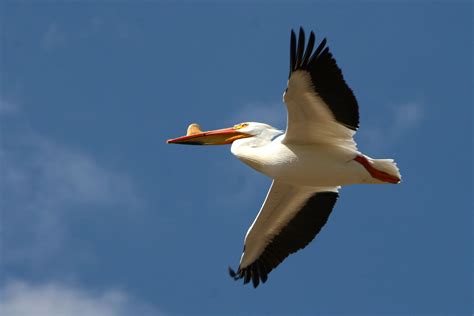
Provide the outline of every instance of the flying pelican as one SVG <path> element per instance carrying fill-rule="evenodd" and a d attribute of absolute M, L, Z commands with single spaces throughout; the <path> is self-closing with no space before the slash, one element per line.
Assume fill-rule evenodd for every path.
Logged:
<path fill-rule="evenodd" d="M 246 285 L 251 279 L 254 287 L 266 282 L 268 274 L 289 255 L 307 246 L 325 225 L 338 197 L 338 191 L 342 185 L 400 183 L 401 176 L 395 162 L 391 159 L 373 159 L 358 151 L 353 137 L 359 125 L 358 105 L 352 90 L 348 87 L 336 62 L 323 39 L 314 52 L 315 36 L 312 31 L 305 46 L 305 32 L 300 27 L 298 39 L 292 29 L 290 45 L 290 71 L 286 91 L 282 95 L 288 111 L 286 133 L 264 123 L 246 122 L 224 129 L 202 132 L 197 124 L 190 125 L 186 136 L 168 140 L 167 143 L 201 145 L 232 144 L 231 151 L 237 158 L 259 172 L 271 177 L 273 181 L 260 211 L 245 235 L 244 247 L 237 272 L 229 267 L 229 273 L 235 280 L 242 279 Z"/>

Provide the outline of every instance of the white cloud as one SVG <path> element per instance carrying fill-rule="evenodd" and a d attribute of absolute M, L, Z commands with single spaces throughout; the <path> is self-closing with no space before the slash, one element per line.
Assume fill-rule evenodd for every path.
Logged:
<path fill-rule="evenodd" d="M 28 275 L 35 275 L 39 279 L 49 278 L 44 272 L 53 265 L 62 268 L 56 264 L 65 258 L 64 254 L 71 254 L 68 243 L 73 237 L 71 231 L 71 215 L 76 212 L 100 212 L 114 216 L 119 212 L 137 211 L 142 205 L 133 182 L 125 173 L 113 169 L 104 161 L 99 160 L 84 150 L 65 145 L 39 133 L 30 127 L 24 114 L 16 104 L 8 102 L 0 96 L 0 123 L 2 141 L 0 143 L 0 229 L 1 247 L 0 270 L 5 271 L 23 271 Z M 121 290 L 111 289 L 96 291 L 59 282 L 33 283 L 18 280 L 8 281 L 8 275 L 4 275 L 0 288 L 0 316 L 64 316 L 87 315 L 98 316 L 161 315 L 154 307 L 137 300 Z M 72 249 L 74 261 L 77 265 L 97 258 L 85 247 Z M 64 279 L 65 269 L 59 275 Z"/>
<path fill-rule="evenodd" d="M 3 316 L 81 316 L 85 315 L 90 316 L 126 316 L 139 315 L 148 316 L 161 314 L 153 307 L 144 303 L 133 299 L 124 292 L 112 289 L 101 292 L 97 291 L 92 292 L 58 283 L 53 282 L 40 285 L 29 284 L 21 281 L 10 281 L 1 289 L 0 304 L 0 311 Z"/>
<path fill-rule="evenodd" d="M 422 119 L 423 111 L 421 104 L 412 102 L 413 103 L 407 103 L 393 108 L 394 116 L 394 128 L 397 128 L 397 130 L 402 130 L 415 127 L 420 121 Z"/>
<path fill-rule="evenodd" d="M 41 201 L 55 204 L 70 203 L 93 203 L 97 205 L 106 205 L 114 203 L 131 202 L 134 198 L 130 182 L 126 177 L 102 166 L 91 156 L 80 150 L 55 143 L 51 140 L 38 135 L 29 135 L 21 144 L 28 155 L 25 159 L 11 158 L 6 160 L 7 166 L 11 167 L 7 172 L 7 179 L 10 174 L 9 170 L 16 171 L 24 176 L 29 177 L 28 182 L 32 184 L 37 184 L 36 193 L 34 198 L 37 202 Z M 18 189 L 25 192 L 25 183 L 21 183 Z M 7 148 L 5 152 L 6 156 L 10 153 Z M 19 179 L 14 175 L 11 179 Z M 15 185 L 15 180 L 10 183 Z"/>
<path fill-rule="evenodd" d="M 73 45 L 79 41 L 93 37 L 94 37 L 101 33 L 107 33 L 107 36 L 118 39 L 127 40 L 132 38 L 136 35 L 140 33 L 139 27 L 124 20 L 106 19 L 104 16 L 96 15 L 86 19 L 82 20 L 80 24 L 73 28 L 68 27 L 55 21 L 50 22 L 43 31 L 39 39 L 39 44 L 43 51 L 50 53 L 59 48 L 63 48 L 67 46 Z"/>
<path fill-rule="evenodd" d="M 2 129 L 2 141 L 0 149 L 0 191 L 2 196 L 1 227 L 4 263 L 30 265 L 38 270 L 53 259 L 65 246 L 64 242 L 68 234 L 68 216 L 73 212 L 89 212 L 106 210 L 112 207 L 116 210 L 137 209 L 140 205 L 133 183 L 125 174 L 109 168 L 84 151 L 60 144 L 26 127 L 21 127 L 21 113 L 15 117 L 1 117 Z"/>
<path fill-rule="evenodd" d="M 271 179 L 245 165 L 236 159 L 233 161 L 218 161 L 214 162 L 216 169 L 220 170 L 220 177 L 225 180 L 226 186 L 221 186 L 217 185 L 212 188 L 212 199 L 208 200 L 212 205 L 212 209 L 220 209 L 225 208 L 227 213 L 230 210 L 241 212 L 247 212 L 254 213 L 258 212 L 260 206 L 271 183 Z"/>
<path fill-rule="evenodd" d="M 0 98 L 0 116 L 8 114 L 13 114 L 18 112 L 19 111 L 19 107 L 18 105 L 3 98 Z"/>
<path fill-rule="evenodd" d="M 363 125 L 355 137 L 361 139 L 362 149 L 367 148 L 376 151 L 395 145 L 410 133 L 422 122 L 424 114 L 424 109 L 421 102 L 407 102 L 407 103 L 389 107 L 389 112 L 385 113 L 383 118 L 375 121 L 370 125 Z"/>

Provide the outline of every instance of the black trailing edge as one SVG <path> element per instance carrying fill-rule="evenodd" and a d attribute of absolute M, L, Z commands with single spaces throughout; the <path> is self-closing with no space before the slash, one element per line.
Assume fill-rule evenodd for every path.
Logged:
<path fill-rule="evenodd" d="M 282 229 L 265 248 L 261 255 L 251 264 L 244 268 L 240 268 L 236 271 L 229 267 L 229 274 L 235 280 L 244 279 L 244 285 L 252 281 L 255 288 L 259 285 L 260 281 L 263 283 L 267 282 L 268 274 L 280 264 L 285 258 L 301 249 L 305 248 L 315 237 L 326 223 L 338 198 L 338 193 L 334 192 L 318 192 L 309 198 L 299 212 Z"/>
<path fill-rule="evenodd" d="M 314 52 L 315 36 L 312 31 L 305 50 L 305 35 L 304 30 L 300 27 L 298 39 L 297 41 L 295 31 L 291 30 L 290 61 L 290 71 L 289 78 L 291 78 L 292 73 L 298 70 L 301 70 L 309 72 L 315 91 L 329 107 L 333 114 L 336 120 L 352 130 L 356 130 L 359 126 L 359 114 L 357 101 L 352 91 L 345 82 L 341 71 L 331 53 L 326 45 L 326 39 L 323 39 Z"/>

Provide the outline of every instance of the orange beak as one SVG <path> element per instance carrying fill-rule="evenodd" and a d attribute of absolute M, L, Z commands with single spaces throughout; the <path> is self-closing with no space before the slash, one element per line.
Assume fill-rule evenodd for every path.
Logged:
<path fill-rule="evenodd" d="M 220 145 L 229 144 L 238 139 L 243 138 L 254 136 L 252 135 L 240 132 L 232 127 L 231 128 L 227 128 L 203 132 L 199 130 L 194 132 L 190 135 L 188 127 L 188 135 L 172 139 L 167 140 L 167 143 L 172 144 L 200 145 Z"/>

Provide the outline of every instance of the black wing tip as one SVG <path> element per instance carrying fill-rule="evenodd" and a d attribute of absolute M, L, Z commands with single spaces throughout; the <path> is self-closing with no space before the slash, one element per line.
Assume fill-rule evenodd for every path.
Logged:
<path fill-rule="evenodd" d="M 327 41 L 325 37 L 318 46 L 315 52 L 313 50 L 316 37 L 314 31 L 311 30 L 308 42 L 306 44 L 305 37 L 305 33 L 304 28 L 300 25 L 298 32 L 298 38 L 295 30 L 291 28 L 290 37 L 290 77 L 292 72 L 300 69 L 304 70 L 308 70 L 309 64 L 316 58 L 321 55 L 321 51 L 325 48 Z"/>
<path fill-rule="evenodd" d="M 263 267 L 263 266 L 257 261 L 247 267 L 242 269 L 239 267 L 237 271 L 233 270 L 229 265 L 228 272 L 231 278 L 232 278 L 236 281 L 243 278 L 243 285 L 247 284 L 251 281 L 254 288 L 258 287 L 260 283 L 264 283 L 268 280 L 267 271 Z"/>
<path fill-rule="evenodd" d="M 296 37 L 295 31 L 291 29 L 291 43 L 290 68 L 289 79 L 294 71 L 301 70 L 306 71 L 310 74 L 313 84 L 316 91 L 334 114 L 336 120 L 350 129 L 356 131 L 359 126 L 359 121 L 358 104 L 354 94 L 345 81 L 342 72 L 334 59 L 327 43 L 327 37 L 323 38 L 314 51 L 315 33 L 311 31 L 308 43 L 304 43 L 304 29 L 300 26 L 298 40 Z"/>
<path fill-rule="evenodd" d="M 252 281 L 253 287 L 257 288 L 260 284 L 264 284 L 268 279 L 268 274 L 282 262 L 285 258 L 310 244 L 326 223 L 332 211 L 339 196 L 338 192 L 331 191 L 315 192 L 304 204 L 298 216 L 294 217 L 280 233 L 274 237 L 271 243 L 267 245 L 263 253 L 252 263 L 242 268 L 240 265 L 236 273 L 230 266 L 229 269 L 229 275 L 235 280 L 243 279 L 244 285 Z M 297 238 L 300 240 L 293 240 L 287 238 L 296 231 L 302 232 Z M 317 214 L 313 211 L 318 210 Z"/>
<path fill-rule="evenodd" d="M 246 284 L 250 282 L 251 278 L 251 273 L 249 269 L 245 269 L 243 270 L 244 272 L 244 284 Z"/>
<path fill-rule="evenodd" d="M 300 25 L 298 32 L 299 33 L 304 32 L 304 28 L 301 26 Z M 291 29 L 291 33 L 296 35 L 296 33 L 294 29 Z"/>
<path fill-rule="evenodd" d="M 243 277 L 240 274 L 240 268 L 239 268 L 236 273 L 229 265 L 228 270 L 228 272 L 231 278 L 235 279 L 233 280 L 237 280 Z"/>
<path fill-rule="evenodd" d="M 258 287 L 260 281 L 260 277 L 258 272 L 257 269 L 257 265 L 255 264 L 253 264 L 252 267 L 251 275 L 252 279 L 253 287 L 256 288 Z"/>
<path fill-rule="evenodd" d="M 301 26 L 299 29 L 299 37 L 304 38 L 305 36 L 305 32 L 303 28 Z"/>

